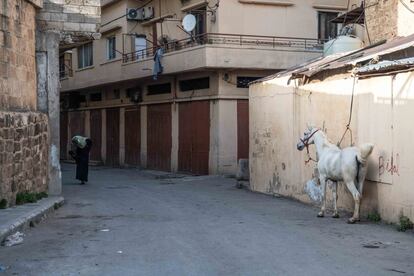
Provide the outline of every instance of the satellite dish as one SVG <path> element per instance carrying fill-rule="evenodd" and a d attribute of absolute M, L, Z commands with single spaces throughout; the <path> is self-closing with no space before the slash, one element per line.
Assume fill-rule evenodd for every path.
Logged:
<path fill-rule="evenodd" d="M 189 32 L 193 31 L 196 25 L 196 17 L 192 14 L 188 14 L 183 18 L 182 23 L 182 25 L 185 31 Z"/>

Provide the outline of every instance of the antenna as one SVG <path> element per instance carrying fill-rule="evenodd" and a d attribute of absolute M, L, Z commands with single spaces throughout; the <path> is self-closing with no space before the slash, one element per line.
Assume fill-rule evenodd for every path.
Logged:
<path fill-rule="evenodd" d="M 193 31 L 196 26 L 196 17 L 192 14 L 188 14 L 183 18 L 182 23 L 183 28 L 186 32 L 190 32 Z"/>

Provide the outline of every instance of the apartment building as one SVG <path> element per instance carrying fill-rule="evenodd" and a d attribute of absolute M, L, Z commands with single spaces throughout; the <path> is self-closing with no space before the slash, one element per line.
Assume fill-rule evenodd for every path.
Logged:
<path fill-rule="evenodd" d="M 70 137 L 77 134 L 90 136 L 94 143 L 90 159 L 111 166 L 135 166 L 159 170 L 187 172 L 197 174 L 235 174 L 239 159 L 247 159 L 249 151 L 248 132 L 248 86 L 249 82 L 318 57 L 322 55 L 322 42 L 337 35 L 338 26 L 329 22 L 347 8 L 347 0 L 330 1 L 326 0 L 303 1 L 295 0 L 208 0 L 172 0 L 135 1 L 130 0 L 102 1 L 102 12 L 101 39 L 61 54 L 61 156 L 65 158 L 70 145 Z M 183 30 L 181 22 L 188 13 L 194 15 L 197 26 L 190 32 Z M 163 69 L 162 73 L 154 76 L 154 55 L 160 47 L 164 52 L 161 62 Z"/>

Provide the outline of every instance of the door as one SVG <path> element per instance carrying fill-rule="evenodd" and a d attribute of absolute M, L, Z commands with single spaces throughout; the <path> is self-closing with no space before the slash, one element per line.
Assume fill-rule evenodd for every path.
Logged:
<path fill-rule="evenodd" d="M 117 107 L 112 109 L 107 109 L 106 112 L 106 165 L 110 166 L 119 167 L 119 154 L 120 140 L 119 135 L 120 111 Z"/>
<path fill-rule="evenodd" d="M 135 44 L 134 43 L 135 52 L 135 56 L 137 60 L 144 59 L 146 56 L 146 51 L 145 51 L 147 47 L 147 41 L 145 36 L 136 36 L 134 40 Z"/>
<path fill-rule="evenodd" d="M 61 112 L 60 115 L 60 158 L 63 159 L 67 159 L 67 155 L 68 149 L 67 150 L 68 140 L 68 113 L 66 112 Z"/>
<path fill-rule="evenodd" d="M 102 160 L 101 156 L 102 134 L 101 130 L 102 130 L 102 114 L 101 110 L 91 110 L 90 113 L 90 137 L 92 141 L 92 146 L 91 150 L 90 155 L 91 160 L 97 161 L 101 161 Z"/>
<path fill-rule="evenodd" d="M 249 105 L 248 100 L 238 100 L 237 103 L 237 132 L 238 140 L 237 138 L 238 146 L 237 144 L 238 152 L 238 159 L 248 159 L 249 157 Z"/>
<path fill-rule="evenodd" d="M 125 109 L 125 164 L 133 166 L 140 166 L 140 153 L 141 137 L 140 112 L 140 108 Z"/>
<path fill-rule="evenodd" d="M 170 171 L 171 169 L 171 157 L 172 139 L 171 108 L 171 104 L 161 104 L 159 105 L 152 105 L 148 106 L 147 133 L 147 164 L 148 168 L 152 169 Z"/>
<path fill-rule="evenodd" d="M 179 150 L 178 154 L 179 162 L 178 167 L 180 171 L 193 173 L 194 174 L 208 174 L 209 170 L 210 131 L 210 101 L 196 101 L 194 102 L 179 103 Z"/>

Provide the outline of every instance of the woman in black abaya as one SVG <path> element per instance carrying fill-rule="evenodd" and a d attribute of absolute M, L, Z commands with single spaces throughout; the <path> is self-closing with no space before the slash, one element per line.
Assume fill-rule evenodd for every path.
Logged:
<path fill-rule="evenodd" d="M 72 139 L 72 144 L 76 147 L 76 151 L 69 151 L 69 153 L 73 158 L 76 162 L 76 179 L 80 180 L 82 184 L 86 184 L 84 183 L 88 181 L 88 174 L 89 154 L 92 146 L 92 142 L 90 138 L 79 136 L 74 136 Z"/>

